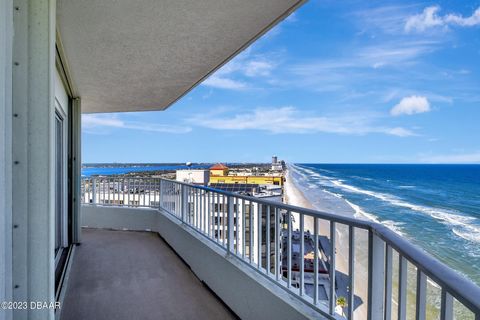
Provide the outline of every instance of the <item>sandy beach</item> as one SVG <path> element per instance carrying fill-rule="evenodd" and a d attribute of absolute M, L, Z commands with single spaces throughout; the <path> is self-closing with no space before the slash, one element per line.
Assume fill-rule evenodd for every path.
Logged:
<path fill-rule="evenodd" d="M 357 231 L 356 237 L 355 276 L 355 309 L 354 314 L 357 319 L 367 319 L 367 285 L 368 277 L 366 272 L 367 252 L 363 248 L 367 248 L 367 237 Z M 348 226 L 337 225 L 336 232 L 336 268 L 338 288 L 337 295 L 347 297 L 347 292 L 345 289 L 348 285 Z M 296 184 L 288 169 L 286 172 L 286 179 L 284 187 L 285 199 L 285 203 L 301 207 L 331 212 L 332 208 L 328 205 L 322 206 L 321 201 L 315 202 L 317 206 L 314 206 Z M 320 220 L 319 227 L 320 235 L 330 237 L 330 226 L 328 221 Z M 305 231 L 309 230 L 313 233 L 313 219 L 305 218 L 304 223 Z M 348 211 L 343 207 L 340 214 L 355 216 L 355 211 L 350 207 Z M 293 225 L 294 229 L 299 228 L 299 222 L 296 218 Z"/>

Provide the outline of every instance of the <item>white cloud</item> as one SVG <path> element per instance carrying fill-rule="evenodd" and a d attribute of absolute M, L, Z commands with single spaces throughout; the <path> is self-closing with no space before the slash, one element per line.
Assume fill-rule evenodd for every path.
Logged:
<path fill-rule="evenodd" d="M 423 96 L 412 95 L 412 96 L 402 98 L 400 102 L 392 108 L 390 112 L 392 116 L 397 116 L 405 114 L 409 115 L 427 112 L 431 111 L 430 110 L 430 104 L 427 98 Z"/>
<path fill-rule="evenodd" d="M 317 116 L 313 116 L 309 114 L 303 114 L 293 107 L 282 107 L 278 108 L 259 108 L 249 113 L 244 113 L 232 115 L 219 116 L 218 111 L 214 114 L 202 115 L 188 119 L 189 123 L 213 129 L 226 130 L 260 130 L 275 134 L 286 133 L 302 134 L 323 132 L 324 133 L 346 134 L 361 135 L 371 133 L 380 133 L 402 137 L 413 136 L 415 133 L 407 129 L 399 127 L 393 128 L 381 126 L 376 126 L 371 124 L 372 120 L 364 116 L 358 115 L 354 115 L 339 117 Z"/>
<path fill-rule="evenodd" d="M 117 118 L 112 116 L 106 116 L 91 114 L 83 114 L 82 117 L 82 127 L 85 128 L 92 128 L 101 126 L 108 127 L 115 127 L 119 128 L 123 127 L 123 122 Z"/>
<path fill-rule="evenodd" d="M 265 77 L 269 77 L 272 70 L 276 68 L 277 64 L 273 62 L 274 59 L 265 55 L 256 54 L 252 54 L 250 49 L 246 49 L 246 50 L 224 65 L 203 82 L 202 85 L 221 89 L 240 90 L 251 88 L 248 82 L 251 78 Z"/>
<path fill-rule="evenodd" d="M 331 83 L 341 76 L 342 83 L 351 79 L 355 72 L 364 71 L 359 75 L 366 76 L 374 73 L 364 73 L 370 71 L 370 69 L 377 69 L 389 66 L 397 67 L 414 64 L 423 56 L 436 50 L 438 46 L 438 41 L 430 40 L 418 40 L 416 41 L 388 42 L 361 47 L 350 55 L 329 60 L 325 59 L 294 65 L 288 69 L 295 75 L 309 78 L 323 76 L 325 80 Z M 374 74 L 375 78 L 378 79 L 379 74 Z"/>
<path fill-rule="evenodd" d="M 460 26 L 464 26 L 468 27 L 473 26 L 480 25 L 480 7 L 475 10 L 475 12 L 469 17 L 463 17 L 459 15 L 455 14 L 448 14 L 445 18 L 444 20 L 448 23 L 455 24 Z"/>
<path fill-rule="evenodd" d="M 261 76 L 268 76 L 274 67 L 273 63 L 270 62 L 266 60 L 251 60 L 253 61 L 248 61 L 245 65 L 244 71 L 245 75 L 250 77 Z"/>
<path fill-rule="evenodd" d="M 440 6 L 429 6 L 424 9 L 422 13 L 411 16 L 407 18 L 405 23 L 404 30 L 407 32 L 415 31 L 419 32 L 423 32 L 429 29 L 440 27 L 447 27 L 450 25 L 455 25 L 465 27 L 470 27 L 480 25 L 480 7 L 476 9 L 472 15 L 468 17 L 464 17 L 460 15 L 456 14 L 448 14 L 444 16 L 439 15 L 440 10 Z"/>
<path fill-rule="evenodd" d="M 358 61 L 365 66 L 369 66 L 376 69 L 388 65 L 393 65 L 397 66 L 403 64 L 412 62 L 419 57 L 435 50 L 437 43 L 436 41 L 423 41 L 398 42 L 389 44 L 383 44 L 374 46 L 366 47 L 360 50 L 358 54 Z"/>
<path fill-rule="evenodd" d="M 400 127 L 396 127 L 394 128 L 388 129 L 384 132 L 392 135 L 402 137 L 414 136 L 415 134 L 410 130 Z"/>
<path fill-rule="evenodd" d="M 414 15 L 410 17 L 406 20 L 405 27 L 405 31 L 409 32 L 413 30 L 424 31 L 429 28 L 445 25 L 443 19 L 437 15 L 437 12 L 441 10 L 439 6 L 431 6 L 424 9 L 424 11 L 420 14 Z"/>
<path fill-rule="evenodd" d="M 359 18 L 352 21 L 356 22 L 361 31 L 357 34 L 364 34 L 368 33 L 373 36 L 377 36 L 379 31 L 386 34 L 400 34 L 403 32 L 405 20 L 412 8 L 417 5 L 405 4 L 398 5 L 390 5 L 370 7 L 353 12 L 352 16 Z"/>
<path fill-rule="evenodd" d="M 480 152 L 475 152 L 471 153 L 456 154 L 442 155 L 436 155 L 426 156 L 420 157 L 420 162 L 431 163 L 480 163 Z"/>
<path fill-rule="evenodd" d="M 153 132 L 176 133 L 187 133 L 191 131 L 191 127 L 184 127 L 160 124 L 132 121 L 125 121 L 120 119 L 115 115 L 88 114 L 84 114 L 82 117 L 82 130 L 88 133 L 101 133 L 105 131 L 105 129 L 112 128 L 118 128 L 136 130 Z"/>
<path fill-rule="evenodd" d="M 247 88 L 247 84 L 241 81 L 234 80 L 229 78 L 223 77 L 213 74 L 213 75 L 206 79 L 202 84 L 203 85 L 211 87 L 223 89 L 242 90 L 246 88 Z"/>

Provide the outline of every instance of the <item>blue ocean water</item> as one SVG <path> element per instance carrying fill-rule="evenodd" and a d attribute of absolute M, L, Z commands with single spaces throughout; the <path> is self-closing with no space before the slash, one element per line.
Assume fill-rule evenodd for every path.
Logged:
<path fill-rule="evenodd" d="M 480 165 L 416 165 L 354 164 L 297 164 L 289 166 L 291 176 L 310 201 L 320 209 L 331 208 L 353 212 L 355 216 L 378 221 L 388 226 L 445 263 L 480 285 Z"/>
<path fill-rule="evenodd" d="M 124 174 L 134 172 L 143 172 L 165 170 L 170 170 L 185 169 L 188 167 L 185 165 L 159 165 L 157 166 L 139 166 L 117 167 L 88 167 L 82 168 L 81 173 L 82 177 L 89 177 L 93 175 L 102 175 L 106 176 L 109 175 L 113 175 Z M 201 165 L 197 165 L 193 164 L 190 168 L 196 169 L 200 169 L 207 168 L 211 166 L 210 164 Z"/>

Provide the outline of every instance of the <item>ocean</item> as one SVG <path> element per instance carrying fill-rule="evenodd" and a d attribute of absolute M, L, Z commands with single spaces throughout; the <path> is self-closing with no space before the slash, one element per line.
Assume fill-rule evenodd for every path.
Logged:
<path fill-rule="evenodd" d="M 305 196 L 317 209 L 377 221 L 389 227 L 440 260 L 480 285 L 480 165 L 425 165 L 349 164 L 289 164 L 290 176 Z"/>

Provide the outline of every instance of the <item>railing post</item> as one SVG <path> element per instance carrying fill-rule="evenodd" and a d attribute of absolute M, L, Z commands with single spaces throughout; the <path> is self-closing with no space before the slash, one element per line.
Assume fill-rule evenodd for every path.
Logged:
<path fill-rule="evenodd" d="M 228 213 L 227 220 L 227 254 L 231 254 L 234 250 L 234 213 L 233 215 L 234 209 L 234 203 L 232 196 L 228 196 L 227 201 L 227 215 Z"/>
<path fill-rule="evenodd" d="M 349 225 L 349 283 L 348 306 L 348 319 L 350 320 L 354 319 L 355 284 L 355 227 Z"/>
<path fill-rule="evenodd" d="M 372 320 L 383 319 L 384 315 L 384 294 L 385 286 L 384 282 L 385 278 L 385 248 L 383 240 L 376 235 L 371 231 L 369 231 L 368 276 L 369 274 L 368 285 L 368 319 Z"/>
<path fill-rule="evenodd" d="M 386 246 L 385 269 L 385 314 L 384 319 L 391 319 L 392 315 L 392 286 L 393 254 L 393 250 L 391 246 L 387 245 Z"/>
<path fill-rule="evenodd" d="M 427 281 L 427 277 L 418 267 L 417 270 L 417 276 L 416 299 L 416 319 L 419 320 L 425 320 L 426 318 L 426 299 Z"/>
<path fill-rule="evenodd" d="M 96 179 L 94 176 L 92 179 L 92 204 L 96 204 L 97 203 L 96 198 Z"/>
<path fill-rule="evenodd" d="M 453 319 L 453 297 L 447 292 L 445 288 L 442 289 L 441 298 L 441 313 L 440 320 L 449 320 Z M 479 314 L 477 317 L 480 318 Z"/>
<path fill-rule="evenodd" d="M 407 267 L 408 267 L 407 263 L 407 259 L 400 254 L 399 255 L 399 274 L 398 297 L 398 320 L 406 320 L 407 304 Z"/>
<path fill-rule="evenodd" d="M 187 193 L 187 188 L 186 186 L 182 184 L 181 187 L 181 219 L 184 224 L 187 214 L 187 206 L 188 202 Z"/>
<path fill-rule="evenodd" d="M 159 184 L 159 209 L 163 208 L 163 179 L 160 179 Z"/>
<path fill-rule="evenodd" d="M 330 255 L 329 276 L 330 280 L 329 305 L 329 311 L 332 316 L 335 312 L 336 303 L 336 299 L 335 295 L 336 291 L 335 289 L 336 279 L 336 222 L 332 221 L 330 223 Z"/>

